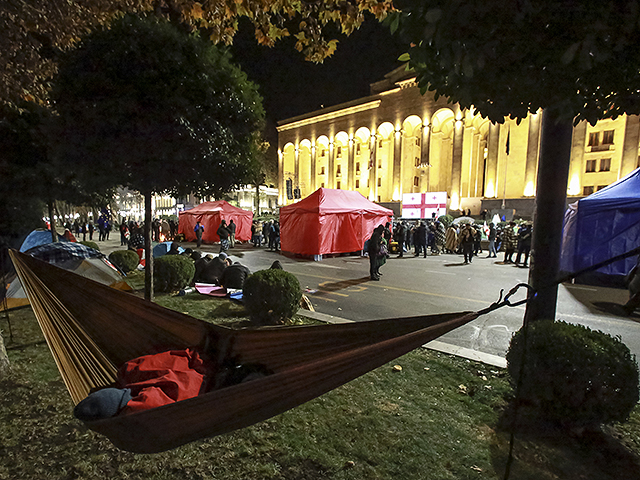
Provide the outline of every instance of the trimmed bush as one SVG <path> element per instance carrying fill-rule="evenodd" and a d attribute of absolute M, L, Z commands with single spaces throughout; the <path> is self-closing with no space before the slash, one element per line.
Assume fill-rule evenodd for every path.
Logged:
<path fill-rule="evenodd" d="M 617 421 L 625 421 L 639 399 L 639 372 L 634 356 L 619 338 L 581 326 L 561 322 L 539 321 L 528 325 L 526 362 L 520 393 L 520 399 L 536 409 L 542 417 L 570 428 L 594 427 Z M 522 362 L 524 334 L 522 328 L 513 337 L 506 357 L 513 387 L 515 387 Z"/>
<path fill-rule="evenodd" d="M 125 273 L 127 273 L 133 270 L 138 266 L 139 262 L 139 256 L 135 251 L 131 250 L 119 250 L 117 251 L 113 251 L 108 257 L 110 262 L 112 263 Z"/>
<path fill-rule="evenodd" d="M 154 289 L 159 292 L 168 292 L 183 288 L 189 285 L 195 274 L 195 266 L 193 260 L 186 256 L 182 255 L 165 255 L 154 260 Z"/>
<path fill-rule="evenodd" d="M 245 307 L 252 322 L 262 325 L 275 325 L 282 324 L 293 317 L 298 310 L 302 294 L 299 282 L 293 274 L 279 269 L 269 269 L 256 272 L 246 279 L 243 290 L 243 298 Z"/>
<path fill-rule="evenodd" d="M 96 242 L 90 241 L 81 241 L 77 243 L 79 243 L 95 250 L 100 251 L 100 247 L 99 246 Z"/>
<path fill-rule="evenodd" d="M 437 220 L 440 221 L 447 229 L 453 222 L 454 218 L 450 215 L 445 215 L 439 216 Z"/>

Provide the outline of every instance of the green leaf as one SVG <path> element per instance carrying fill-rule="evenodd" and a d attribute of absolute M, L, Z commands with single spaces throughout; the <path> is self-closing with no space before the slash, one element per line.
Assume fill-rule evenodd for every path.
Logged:
<path fill-rule="evenodd" d="M 398 57 L 398 61 L 403 62 L 407 62 L 411 60 L 410 54 L 407 52 L 405 53 L 404 53 Z"/>

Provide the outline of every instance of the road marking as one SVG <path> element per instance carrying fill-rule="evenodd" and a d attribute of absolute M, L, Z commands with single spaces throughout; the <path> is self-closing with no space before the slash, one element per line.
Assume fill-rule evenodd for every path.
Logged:
<path fill-rule="evenodd" d="M 409 293 L 415 293 L 429 296 L 433 296 L 442 298 L 446 298 L 454 300 L 461 300 L 479 303 L 486 305 L 490 301 L 484 300 L 478 300 L 467 298 L 435 293 L 419 291 L 390 286 L 376 283 L 377 284 L 366 284 L 370 287 L 374 287 L 404 292 Z M 314 278 L 323 279 L 327 279 L 327 277 L 303 273 L 298 275 Z M 339 281 L 341 280 L 330 278 L 327 280 Z M 330 291 L 325 293 L 331 293 Z"/>
<path fill-rule="evenodd" d="M 328 298 L 321 296 L 315 296 L 311 297 L 314 299 L 318 299 L 327 301 L 336 303 L 337 301 L 337 300 L 329 298 Z"/>
<path fill-rule="evenodd" d="M 567 284 L 568 285 L 563 285 L 567 288 L 582 290 L 591 291 L 598 291 L 598 289 L 586 287 L 579 286 Z"/>

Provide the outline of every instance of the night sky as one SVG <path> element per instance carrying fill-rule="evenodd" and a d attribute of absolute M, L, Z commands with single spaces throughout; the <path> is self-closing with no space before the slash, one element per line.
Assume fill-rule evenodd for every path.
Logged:
<path fill-rule="evenodd" d="M 268 119 L 272 127 L 281 120 L 369 95 L 369 84 L 383 79 L 385 75 L 401 64 L 396 59 L 407 50 L 396 37 L 392 37 L 387 27 L 371 18 L 366 20 L 360 28 L 350 36 L 338 35 L 329 37 L 340 39 L 336 53 L 320 64 L 305 61 L 303 56 L 294 49 L 295 39 L 289 38 L 281 41 L 273 48 L 259 46 L 253 36 L 251 25 L 242 24 L 232 48 L 233 58 L 254 82 L 259 85 Z"/>

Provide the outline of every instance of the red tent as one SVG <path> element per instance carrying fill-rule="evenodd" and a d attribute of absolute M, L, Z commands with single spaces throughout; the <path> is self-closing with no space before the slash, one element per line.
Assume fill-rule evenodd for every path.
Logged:
<path fill-rule="evenodd" d="M 281 247 L 283 251 L 305 255 L 317 255 L 352 252 L 362 250 L 365 240 L 370 237 L 375 227 L 390 220 L 393 214 L 392 210 L 382 207 L 368 200 L 358 192 L 320 188 L 301 201 L 281 208 L 280 216 Z"/>
<path fill-rule="evenodd" d="M 205 202 L 189 210 L 184 211 L 179 213 L 179 233 L 184 234 L 186 241 L 196 241 L 194 230 L 197 220 L 204 226 L 203 243 L 210 243 L 219 242 L 219 238 L 216 232 L 222 220 L 226 220 L 227 226 L 232 219 L 237 226 L 235 237 L 237 241 L 249 241 L 251 238 L 251 226 L 253 218 L 253 213 L 234 206 L 223 200 L 212 202 Z"/>

